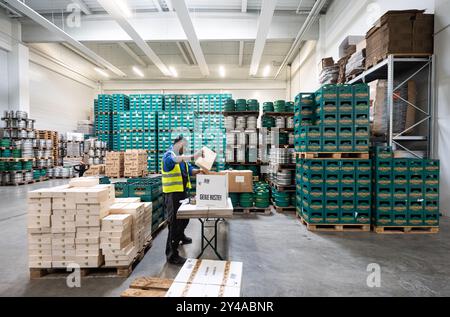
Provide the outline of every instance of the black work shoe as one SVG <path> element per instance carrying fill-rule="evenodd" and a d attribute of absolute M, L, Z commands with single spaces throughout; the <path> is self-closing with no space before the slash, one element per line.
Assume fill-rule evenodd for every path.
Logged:
<path fill-rule="evenodd" d="M 187 259 L 178 255 L 177 256 L 173 256 L 168 259 L 167 260 L 168 263 L 176 265 L 183 265 L 186 261 Z"/>
<path fill-rule="evenodd" d="M 192 239 L 188 237 L 185 236 L 181 241 L 181 243 L 180 241 L 181 245 L 185 245 L 192 244 Z"/>

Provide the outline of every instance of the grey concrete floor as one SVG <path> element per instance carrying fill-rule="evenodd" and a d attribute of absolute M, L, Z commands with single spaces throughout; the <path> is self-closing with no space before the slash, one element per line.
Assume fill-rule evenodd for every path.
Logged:
<path fill-rule="evenodd" d="M 448 218 L 441 219 L 441 232 L 436 235 L 379 235 L 372 233 L 309 233 L 293 215 L 276 215 L 270 216 L 238 217 L 221 226 L 221 248 L 230 260 L 244 262 L 244 269 L 242 293 L 246 296 L 450 296 L 450 222 Z M 161 232 L 154 240 L 151 248 L 129 278 L 119 278 L 104 274 L 83 278 L 81 288 L 69 289 L 63 275 L 53 275 L 30 281 L 27 267 L 26 194 L 30 189 L 60 185 L 66 181 L 50 181 L 29 186 L 0 188 L 0 296 L 118 296 L 135 277 L 148 276 L 173 278 L 177 273 L 178 267 L 166 264 L 164 254 L 167 229 Z M 186 232 L 195 240 L 193 244 L 183 248 L 182 255 L 195 258 L 200 249 L 200 226 L 198 221 L 191 221 Z M 381 269 L 381 288 L 369 288 L 366 281 L 369 274 L 366 267 L 371 263 L 379 264 Z M 215 259 L 210 252 L 203 257 Z"/>

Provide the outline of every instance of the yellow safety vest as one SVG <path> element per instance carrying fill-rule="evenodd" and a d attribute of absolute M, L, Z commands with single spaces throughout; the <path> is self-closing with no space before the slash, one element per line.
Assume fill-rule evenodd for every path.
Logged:
<path fill-rule="evenodd" d="M 184 192 L 183 181 L 181 169 L 180 164 L 176 163 L 174 168 L 171 171 L 167 172 L 164 171 L 164 163 L 162 160 L 161 164 L 162 176 L 162 181 L 163 193 Z M 186 189 L 191 189 L 192 188 L 190 180 L 189 171 L 188 166 L 186 162 L 184 162 L 187 173 L 187 182 Z"/>

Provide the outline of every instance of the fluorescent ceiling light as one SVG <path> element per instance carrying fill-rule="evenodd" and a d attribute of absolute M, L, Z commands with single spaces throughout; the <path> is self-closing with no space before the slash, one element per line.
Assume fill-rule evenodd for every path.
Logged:
<path fill-rule="evenodd" d="M 128 18 L 132 17 L 132 12 L 129 6 L 128 5 L 127 0 L 113 0 L 116 5 L 119 9 L 121 14 L 125 17 Z"/>
<path fill-rule="evenodd" d="M 101 75 L 106 78 L 109 78 L 109 75 L 105 70 L 98 67 L 95 67 L 94 70 Z"/>
<path fill-rule="evenodd" d="M 263 72 L 263 76 L 265 77 L 268 77 L 271 70 L 271 69 L 270 65 L 268 65 L 264 68 Z"/>
<path fill-rule="evenodd" d="M 170 66 L 169 69 L 172 74 L 173 77 L 178 77 L 178 74 L 176 69 L 172 66 Z"/>
<path fill-rule="evenodd" d="M 226 75 L 226 71 L 224 66 L 220 66 L 219 69 L 219 71 L 220 77 L 224 78 Z"/>
<path fill-rule="evenodd" d="M 139 76 L 141 77 L 145 77 L 145 76 L 142 70 L 136 66 L 133 66 L 132 68 L 134 73 Z"/>

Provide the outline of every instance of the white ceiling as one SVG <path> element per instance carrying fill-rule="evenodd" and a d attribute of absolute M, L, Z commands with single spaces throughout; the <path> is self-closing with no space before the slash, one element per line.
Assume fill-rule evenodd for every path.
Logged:
<path fill-rule="evenodd" d="M 271 30 L 275 34 L 267 39 L 259 67 L 259 71 L 256 77 L 261 77 L 265 67 L 270 66 L 269 77 L 274 76 L 286 56 L 294 41 L 295 36 L 302 24 L 298 14 L 303 14 L 303 19 L 308 11 L 313 7 L 315 0 L 278 0 L 275 10 L 277 17 L 276 22 L 272 22 Z M 242 58 L 242 66 L 239 65 L 240 40 L 215 40 L 210 38 L 206 39 L 200 39 L 200 44 L 210 71 L 209 79 L 220 79 L 218 67 L 225 66 L 227 79 L 248 79 L 254 44 L 254 40 L 245 40 Z M 99 35 L 93 40 L 78 39 L 90 49 L 127 74 L 128 79 L 142 79 L 133 72 L 132 67 L 138 65 L 145 74 L 145 79 L 166 79 L 152 62 L 134 42 L 127 40 L 122 40 L 147 66 L 142 66 L 118 44 L 119 40 L 107 41 Z M 165 65 L 175 67 L 181 79 L 199 79 L 203 78 L 194 58 L 189 53 L 189 43 L 185 40 L 170 40 L 164 37 L 156 40 L 146 40 L 148 44 Z M 186 4 L 192 15 L 196 13 L 214 17 L 207 23 L 215 23 L 214 14 L 226 14 L 236 18 L 239 23 L 243 0 L 186 0 Z M 58 20 L 66 10 L 72 0 L 24 0 L 23 2 L 58 26 Z M 134 13 L 155 15 L 158 10 L 153 0 L 125 0 Z M 47 54 L 51 52 L 60 52 L 51 57 L 57 59 L 62 56 L 59 49 L 54 50 L 59 40 L 39 41 L 30 40 L 34 48 Z M 89 9 L 93 15 L 85 16 L 87 20 L 100 19 L 107 14 L 97 0 L 77 0 L 83 2 Z M 253 28 L 257 28 L 257 18 L 261 9 L 262 0 L 247 0 L 247 13 L 252 14 L 255 19 L 250 22 Z M 170 15 L 166 0 L 157 0 L 165 14 Z M 161 29 L 156 31 L 164 34 L 167 25 L 157 24 Z M 87 30 L 92 33 L 100 32 L 99 28 L 91 27 Z M 151 31 L 143 24 L 142 32 Z M 282 72 L 277 79 L 284 80 L 285 76 Z M 63 62 L 75 67 L 72 60 Z M 30 24 L 30 19 L 22 18 L 23 22 Z M 246 24 L 240 24 L 237 34 Z M 169 21 L 164 14 L 161 21 Z M 184 48 L 183 53 L 179 47 L 180 42 Z M 88 62 L 96 63 L 87 58 Z M 188 58 L 188 63 L 182 53 Z M 68 50 L 66 46 L 62 50 Z M 193 19 L 198 17 L 194 15 Z"/>

